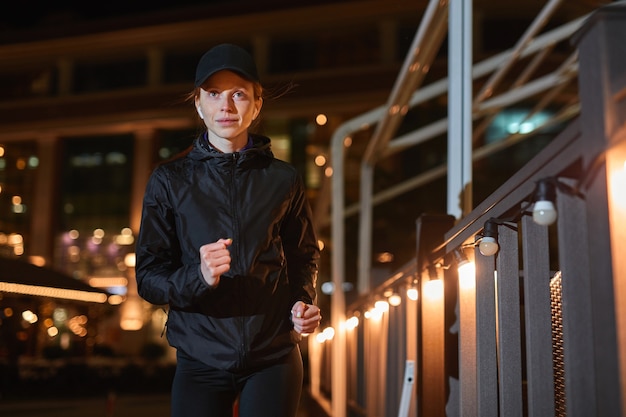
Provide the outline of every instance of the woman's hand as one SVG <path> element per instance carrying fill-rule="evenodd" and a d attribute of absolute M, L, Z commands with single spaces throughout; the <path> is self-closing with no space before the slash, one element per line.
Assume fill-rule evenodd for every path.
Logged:
<path fill-rule="evenodd" d="M 216 242 L 207 244 L 200 247 L 199 251 L 200 255 L 200 267 L 203 278 L 210 287 L 214 288 L 218 286 L 220 280 L 220 276 L 230 270 L 231 257 L 228 248 L 232 243 L 232 239 L 221 239 Z"/>
<path fill-rule="evenodd" d="M 299 333 L 305 335 L 312 333 L 320 325 L 321 319 L 321 311 L 317 306 L 298 301 L 292 306 L 292 315 L 291 319 L 295 330 Z"/>

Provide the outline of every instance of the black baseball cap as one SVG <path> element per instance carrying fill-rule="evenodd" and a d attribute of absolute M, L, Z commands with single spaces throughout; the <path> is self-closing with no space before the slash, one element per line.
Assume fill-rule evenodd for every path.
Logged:
<path fill-rule="evenodd" d="M 236 45 L 230 44 L 221 44 L 212 48 L 203 55 L 199 61 L 196 69 L 195 86 L 199 87 L 213 74 L 221 70 L 230 70 L 239 74 L 250 81 L 260 82 L 255 62 L 251 55 L 244 49 Z"/>

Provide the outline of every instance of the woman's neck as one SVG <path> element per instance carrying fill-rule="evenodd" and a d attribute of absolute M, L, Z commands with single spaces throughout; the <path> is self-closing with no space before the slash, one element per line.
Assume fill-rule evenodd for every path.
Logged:
<path fill-rule="evenodd" d="M 244 135 L 240 135 L 234 138 L 223 138 L 216 135 L 213 135 L 209 132 L 207 136 L 210 145 L 217 150 L 223 153 L 231 153 L 240 151 L 246 147 L 248 143 L 248 137 L 247 133 Z"/>

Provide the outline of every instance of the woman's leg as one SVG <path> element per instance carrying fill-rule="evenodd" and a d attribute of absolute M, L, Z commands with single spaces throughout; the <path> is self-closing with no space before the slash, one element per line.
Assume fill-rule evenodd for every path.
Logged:
<path fill-rule="evenodd" d="M 239 398 L 239 417 L 295 417 L 299 405 L 303 381 L 303 365 L 300 351 L 297 346 L 285 360 L 281 362 L 255 372 L 246 378 Z"/>
<path fill-rule="evenodd" d="M 234 402 L 237 394 L 232 374 L 210 368 L 203 364 L 179 354 L 177 358 L 177 366 L 172 386 L 171 407 L 171 417 L 232 417 Z"/>

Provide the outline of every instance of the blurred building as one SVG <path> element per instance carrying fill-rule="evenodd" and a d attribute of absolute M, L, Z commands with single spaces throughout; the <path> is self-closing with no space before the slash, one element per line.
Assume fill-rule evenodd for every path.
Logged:
<path fill-rule="evenodd" d="M 256 59 L 269 96 L 263 107 L 260 131 L 272 138 L 273 153 L 297 166 L 306 180 L 313 206 L 324 192 L 325 177 L 331 174 L 328 147 L 332 132 L 345 121 L 385 103 L 424 13 L 427 1 L 377 0 L 305 2 L 179 2 L 177 7 L 129 8 L 125 15 L 109 9 L 103 18 L 83 10 L 48 10 L 44 16 L 33 12 L 24 23 L 5 19 L 0 39 L 0 255 L 51 268 L 122 298 L 114 313 L 121 328 L 107 335 L 96 330 L 83 336 L 88 346 L 108 345 L 123 353 L 136 354 L 145 343 L 164 343 L 159 336 L 164 320 L 162 311 L 147 305 L 137 297 L 134 285 L 134 238 L 138 231 L 144 186 L 153 166 L 187 148 L 202 127 L 186 96 L 192 89 L 195 64 L 202 53 L 217 43 L 232 42 L 251 50 Z M 496 4 L 488 1 L 475 1 L 475 60 L 512 46 L 544 5 L 537 1 Z M 378 235 L 375 251 L 382 253 L 381 262 L 402 262 L 413 256 L 415 237 L 404 229 L 423 211 L 445 212 L 445 191 L 440 184 L 434 184 L 405 200 L 380 210 L 397 210 L 398 225 L 383 219 L 375 225 Z M 380 165 L 380 188 L 385 188 L 385 178 L 411 174 L 419 168 L 443 161 L 446 150 L 429 144 L 415 151 L 413 159 L 392 159 Z M 485 168 L 485 184 L 474 191 L 486 195 L 546 144 L 542 137 L 505 164 L 496 160 Z M 410 124 L 421 124 L 446 112 L 446 98 L 424 105 L 406 121 Z M 560 18 L 564 23 L 593 10 L 601 2 L 573 1 L 564 6 Z M 358 199 L 358 159 L 347 159 L 347 201 Z M 431 79 L 446 77 L 446 48 L 427 75 Z M 496 140 L 505 122 L 497 120 L 479 141 Z M 326 213 L 316 213 L 321 239 L 328 239 Z M 9 297 L 0 291 L 0 326 L 11 318 L 1 315 Z M 351 143 L 355 150 L 366 143 L 355 136 Z M 328 268 L 323 266 L 321 281 L 327 280 Z"/>
<path fill-rule="evenodd" d="M 257 60 L 269 97 L 264 104 L 261 131 L 273 139 L 272 149 L 278 157 L 293 162 L 306 178 L 313 200 L 320 185 L 324 164 L 314 165 L 315 156 L 327 154 L 326 147 L 334 125 L 384 102 L 422 14 L 419 6 L 403 2 L 366 1 L 282 7 L 268 12 L 242 6 L 236 14 L 219 4 L 149 11 L 103 19 L 78 18 L 66 11 L 48 14 L 39 24 L 4 32 L 0 46 L 0 248 L 2 255 L 56 268 L 77 279 L 126 298 L 119 308 L 121 331 L 135 331 L 151 321 L 151 312 L 137 296 L 133 284 L 133 243 L 139 224 L 143 188 L 154 165 L 185 149 L 200 130 L 200 123 L 185 95 L 191 91 L 195 65 L 202 52 L 221 42 L 234 42 L 249 49 Z M 94 335 L 98 342 L 115 346 L 119 351 L 124 344 L 139 349 L 142 343 L 116 343 L 125 338 L 119 335 Z M 139 337 L 143 343 L 152 336 Z"/>

